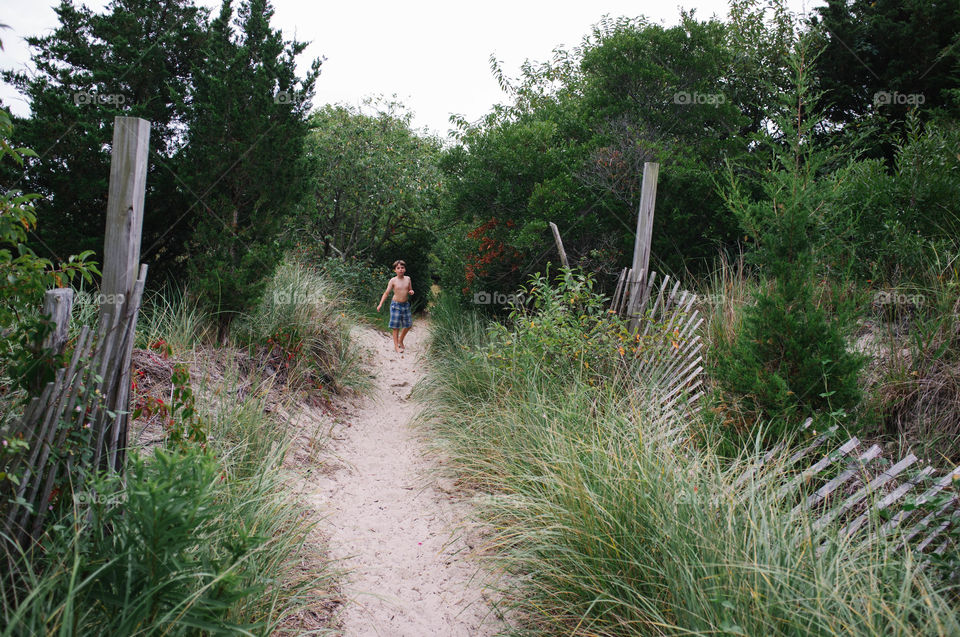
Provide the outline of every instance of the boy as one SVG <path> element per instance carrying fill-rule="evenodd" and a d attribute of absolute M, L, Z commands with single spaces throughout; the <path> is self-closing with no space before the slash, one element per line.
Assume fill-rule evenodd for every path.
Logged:
<path fill-rule="evenodd" d="M 377 307 L 378 313 L 391 290 L 393 290 L 393 299 L 390 305 L 390 317 L 389 326 L 392 330 L 395 351 L 404 354 L 404 338 L 412 326 L 412 320 L 410 308 L 409 297 L 414 294 L 411 279 L 405 276 L 406 266 L 404 260 L 396 260 L 392 267 L 396 274 L 390 281 Z"/>

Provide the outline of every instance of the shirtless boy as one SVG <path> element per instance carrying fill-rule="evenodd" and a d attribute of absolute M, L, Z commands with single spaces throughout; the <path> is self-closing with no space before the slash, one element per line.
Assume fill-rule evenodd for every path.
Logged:
<path fill-rule="evenodd" d="M 390 291 L 393 290 L 393 298 L 390 305 L 390 317 L 389 326 L 392 330 L 395 351 L 404 354 L 404 339 L 412 325 L 409 297 L 414 294 L 411 279 L 405 275 L 406 268 L 405 261 L 398 260 L 393 263 L 393 269 L 397 275 L 390 280 L 377 308 L 379 312 Z"/>

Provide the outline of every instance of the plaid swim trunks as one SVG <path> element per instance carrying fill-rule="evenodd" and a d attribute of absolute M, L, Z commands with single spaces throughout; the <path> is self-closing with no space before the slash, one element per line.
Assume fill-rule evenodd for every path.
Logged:
<path fill-rule="evenodd" d="M 401 302 L 391 301 L 390 310 L 389 328 L 393 329 L 408 328 L 412 327 L 412 318 L 409 302 Z"/>

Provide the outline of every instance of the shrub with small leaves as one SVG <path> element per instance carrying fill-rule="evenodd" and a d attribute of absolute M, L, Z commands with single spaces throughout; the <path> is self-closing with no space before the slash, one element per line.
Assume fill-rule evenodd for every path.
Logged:
<path fill-rule="evenodd" d="M 37 219 L 34 207 L 41 195 L 10 190 L 0 192 L 0 282 L 0 336 L 0 369 L 12 379 L 14 387 L 33 392 L 53 378 L 54 371 L 63 360 L 43 351 L 42 342 L 51 329 L 49 322 L 39 312 L 44 292 L 55 287 L 60 287 L 78 277 L 89 283 L 94 275 L 100 274 L 94 262 L 89 260 L 93 251 L 85 251 L 56 266 L 50 260 L 37 256 L 28 245 L 29 233 L 36 229 Z M 13 130 L 10 114 L 0 109 L 0 162 L 8 158 L 23 167 L 25 157 L 37 157 L 32 149 L 15 147 L 10 140 Z"/>

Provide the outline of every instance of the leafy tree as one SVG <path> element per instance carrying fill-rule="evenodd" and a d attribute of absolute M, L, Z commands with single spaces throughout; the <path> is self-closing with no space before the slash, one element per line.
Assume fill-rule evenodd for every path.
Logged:
<path fill-rule="evenodd" d="M 13 379 L 15 385 L 27 390 L 41 386 L 44 381 L 51 380 L 55 362 L 41 348 L 42 341 L 49 332 L 48 318 L 40 315 L 39 308 L 45 291 L 65 284 L 78 276 L 89 282 L 92 275 L 99 273 L 89 251 L 73 256 L 56 266 L 48 259 L 38 256 L 27 244 L 29 234 L 37 229 L 37 218 L 34 207 L 39 195 L 22 191 L 14 187 L 10 188 L 5 184 L 0 190 L 0 301 L 0 374 Z M 0 161 L 9 159 L 21 166 L 25 157 L 35 157 L 36 153 L 31 149 L 14 146 L 10 141 L 13 128 L 11 117 L 6 111 L 0 109 Z M 0 392 L 5 393 L 6 388 L 0 388 Z"/>
<path fill-rule="evenodd" d="M 438 139 L 418 136 L 411 128 L 412 115 L 396 103 L 378 103 L 374 114 L 368 115 L 349 107 L 328 105 L 312 114 L 309 121 L 311 129 L 306 144 L 310 190 L 310 199 L 293 223 L 296 236 L 318 246 L 321 257 L 357 258 L 387 265 L 400 258 L 408 262 L 408 272 L 426 292 L 430 280 L 429 255 L 436 241 L 433 214 L 438 205 L 442 179 L 437 164 L 441 146 Z M 426 301 L 426 293 L 415 296 L 418 305 Z"/>
<path fill-rule="evenodd" d="M 838 239 L 825 245 L 824 257 L 833 266 L 848 270 L 863 280 L 871 280 L 878 284 L 919 283 L 927 274 L 931 255 L 955 255 L 960 234 L 960 218 L 956 203 L 960 198 L 960 123 L 946 118 L 936 118 L 922 124 L 917 116 L 908 115 L 905 139 L 896 145 L 890 168 L 883 160 L 872 158 L 852 160 L 827 177 L 835 196 L 836 205 L 830 208 L 827 223 L 832 235 Z"/>
<path fill-rule="evenodd" d="M 698 268 L 694 261 L 711 261 L 720 248 L 736 240 L 736 225 L 714 190 L 714 177 L 727 156 L 741 157 L 747 149 L 742 137 L 748 130 L 749 120 L 741 114 L 740 104 L 745 100 L 730 72 L 735 56 L 729 44 L 728 27 L 715 20 L 700 22 L 690 14 L 683 14 L 679 26 L 668 28 L 651 24 L 622 21 L 594 34 L 596 44 L 587 48 L 583 56 L 585 112 L 595 113 L 601 121 L 593 126 L 596 148 L 629 149 L 638 158 L 631 163 L 641 166 L 644 159 L 662 163 L 652 253 L 668 269 Z M 628 218 L 634 216 L 641 186 L 637 178 L 631 185 L 626 202 Z"/>
<path fill-rule="evenodd" d="M 484 120 L 472 125 L 461 122 L 460 145 L 448 150 L 442 162 L 450 195 L 444 212 L 453 245 L 443 273 L 448 289 L 511 289 L 554 256 L 547 222 L 559 224 L 569 256 L 577 263 L 612 274 L 631 253 L 644 161 L 661 162 L 653 256 L 657 269 L 696 269 L 736 240 L 738 226 L 716 192 L 714 180 L 726 157 L 744 157 L 750 149 L 743 135 L 763 129 L 761 118 L 744 116 L 742 104 L 753 105 L 763 94 L 759 67 L 736 62 L 732 30 L 716 20 L 702 22 L 686 13 L 679 26 L 667 28 L 640 19 L 603 21 L 574 53 L 558 50 L 551 62 L 524 65 L 522 79 L 515 85 L 494 67 L 494 73 L 513 98 L 513 104 L 497 107 Z M 764 22 L 743 30 L 741 39 L 759 47 Z M 744 78 L 731 73 L 741 68 Z"/>
<path fill-rule="evenodd" d="M 740 135 L 750 136 L 766 132 L 771 124 L 771 113 L 779 104 L 778 97 L 794 90 L 788 56 L 800 26 L 789 10 L 785 0 L 731 0 L 726 33 L 728 47 L 732 53 L 729 70 L 725 77 L 731 96 L 745 119 L 740 129 Z M 765 169 L 766 157 L 760 161 Z"/>
<path fill-rule="evenodd" d="M 188 205 L 177 176 L 195 67 L 199 62 L 206 30 L 207 10 L 194 6 L 191 0 L 113 0 L 102 15 L 64 0 L 55 8 L 60 24 L 50 35 L 27 38 L 37 73 L 6 71 L 2 75 L 20 91 L 30 103 L 31 117 L 16 120 L 19 140 L 38 150 L 43 161 L 33 161 L 19 179 L 20 185 L 45 197 L 37 212 L 41 220 L 34 248 L 48 256 L 102 250 L 114 116 L 139 116 L 152 122 L 142 243 L 145 258 L 164 269 L 176 269 L 190 230 L 190 223 L 176 223 Z"/>
<path fill-rule="evenodd" d="M 235 21 L 231 0 L 224 0 L 219 16 L 213 21 L 201 64 L 194 69 L 195 91 L 189 116 L 183 180 L 194 200 L 190 208 L 196 211 L 196 228 L 189 246 L 189 270 L 192 282 L 204 301 L 219 310 L 220 338 L 224 337 L 232 318 L 254 304 L 283 253 L 278 235 L 284 221 L 304 203 L 309 175 L 304 155 L 307 126 L 306 115 L 321 61 L 315 60 L 305 79 L 296 77 L 295 60 L 307 44 L 283 39 L 269 24 L 274 11 L 267 0 L 247 0 L 242 3 Z"/>
<path fill-rule="evenodd" d="M 497 121 L 497 115 L 493 114 L 482 124 L 468 127 L 461 133 L 460 146 L 448 150 L 442 161 L 448 195 L 441 225 L 446 229 L 447 265 L 443 269 L 443 283 L 448 289 L 510 291 L 522 282 L 548 256 L 543 247 L 552 247 L 546 222 L 555 221 L 562 229 L 576 227 L 578 213 L 588 215 L 586 202 L 581 200 L 572 176 L 573 168 L 564 152 L 574 147 L 560 132 L 556 122 L 535 115 Z M 570 241 L 571 254 L 577 254 L 576 245 Z M 580 153 L 574 150 L 572 160 Z"/>

